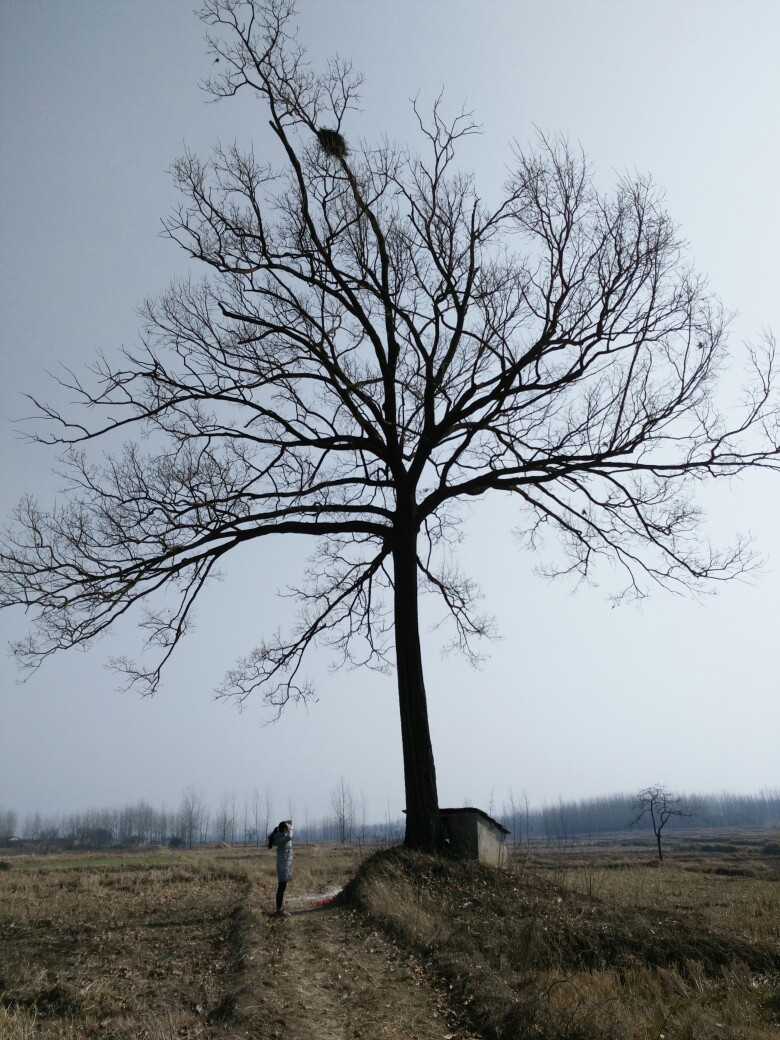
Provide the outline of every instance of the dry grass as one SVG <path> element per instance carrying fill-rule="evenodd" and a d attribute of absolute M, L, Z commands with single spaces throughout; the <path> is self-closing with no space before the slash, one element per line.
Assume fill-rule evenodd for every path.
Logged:
<path fill-rule="evenodd" d="M 425 999 L 404 1020 L 401 1009 L 412 991 L 420 997 L 431 969 L 444 979 L 449 999 L 433 1006 L 451 1036 L 470 1026 L 487 1038 L 587 1040 L 774 1040 L 780 1027 L 780 856 L 771 852 L 777 835 L 729 836 L 709 842 L 694 836 L 677 840 L 661 869 L 645 844 L 570 846 L 514 856 L 507 872 L 394 851 L 367 858 L 359 850 L 313 846 L 296 849 L 296 870 L 289 893 L 291 908 L 302 912 L 289 934 L 269 923 L 275 884 L 274 856 L 262 849 L 37 856 L 11 855 L 0 875 L 0 1036 L 9 1040 L 168 1040 L 229 1035 L 250 1005 L 279 1011 L 278 1020 L 325 1017 L 338 1035 L 340 1009 L 352 1007 L 353 1020 L 370 1026 L 375 1010 L 392 1006 L 383 1036 L 430 1017 Z M 358 873 L 350 897 L 372 920 L 366 929 L 351 910 L 312 913 L 315 902 Z M 393 937 L 388 946 L 374 939 L 379 925 Z M 407 967 L 408 950 L 417 952 L 419 972 Z M 294 973 L 286 959 L 296 943 Z M 362 985 L 366 1006 L 356 1012 Z"/>
<path fill-rule="evenodd" d="M 17 864 L 0 881 L 0 998 L 6 1019 L 4 1031 L 43 1038 L 99 1035 L 121 1038 L 128 1036 L 197 1036 L 202 1032 L 200 1020 L 220 1006 L 231 971 L 233 935 L 246 879 L 240 872 L 197 859 L 182 865 L 163 862 L 137 867 L 93 865 L 84 856 L 80 865 L 68 869 Z"/>
<path fill-rule="evenodd" d="M 100 1036 L 112 1040 L 162 1040 L 205 1036 L 229 1013 L 241 961 L 249 898 L 258 898 L 269 910 L 275 885 L 274 857 L 261 848 L 213 852 L 84 853 L 47 856 L 9 856 L 10 868 L 0 872 L 0 1036 L 9 1040 L 73 1040 Z M 313 848 L 296 856 L 296 874 L 290 896 L 319 893 L 343 884 L 357 867 L 353 850 L 330 851 Z"/>
<path fill-rule="evenodd" d="M 759 842 L 747 850 L 695 850 L 659 869 L 645 849 L 571 849 L 515 859 L 507 872 L 396 852 L 369 861 L 352 889 L 355 900 L 376 920 L 438 968 L 448 980 L 471 1022 L 489 1038 L 530 1036 L 572 1040 L 647 1040 L 664 1036 L 667 1040 L 768 1040 L 777 1037 L 780 1020 L 780 873 L 761 859 Z"/>

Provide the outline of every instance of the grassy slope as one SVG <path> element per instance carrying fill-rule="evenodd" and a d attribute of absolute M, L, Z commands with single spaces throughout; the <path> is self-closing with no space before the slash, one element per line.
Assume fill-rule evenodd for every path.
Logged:
<path fill-rule="evenodd" d="M 350 892 L 353 900 L 399 939 L 416 949 L 444 975 L 462 1006 L 464 1018 L 490 1038 L 542 1037 L 559 1040 L 593 1040 L 664 1037 L 668 1040 L 767 1040 L 777 1037 L 780 1020 L 780 873 L 768 863 L 715 866 L 712 856 L 660 869 L 651 861 L 567 862 L 516 860 L 508 872 L 394 851 L 377 855 L 365 864 Z"/>

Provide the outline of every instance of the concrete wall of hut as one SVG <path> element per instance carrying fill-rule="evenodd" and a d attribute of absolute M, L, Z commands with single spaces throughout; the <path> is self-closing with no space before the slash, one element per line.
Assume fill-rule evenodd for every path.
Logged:
<path fill-rule="evenodd" d="M 503 836 L 483 820 L 476 818 L 475 820 L 478 839 L 478 858 L 480 862 L 498 867 L 503 865 L 506 848 Z"/>
<path fill-rule="evenodd" d="M 443 816 L 443 824 L 452 854 L 467 859 L 471 859 L 495 866 L 500 866 L 504 863 L 505 847 L 501 834 L 497 832 L 486 822 L 476 815 L 460 814 Z"/>

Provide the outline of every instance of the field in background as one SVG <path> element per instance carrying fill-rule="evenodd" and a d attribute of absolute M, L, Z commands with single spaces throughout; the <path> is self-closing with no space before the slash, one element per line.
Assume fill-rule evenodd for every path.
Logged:
<path fill-rule="evenodd" d="M 636 837 L 514 849 L 505 872 L 396 852 L 368 855 L 367 850 L 322 845 L 297 847 L 291 909 L 313 905 L 358 873 L 343 914 L 369 914 L 369 928 L 383 927 L 400 949 L 414 950 L 422 966 L 443 976 L 452 1001 L 445 1036 L 470 1027 L 491 1038 L 537 1037 L 560 1040 L 774 1040 L 780 1028 L 780 833 L 678 833 L 665 844 L 666 861 L 659 868 L 652 844 Z M 8 1040 L 95 1038 L 153 1040 L 230 1035 L 246 950 L 250 916 L 271 908 L 275 883 L 273 855 L 262 850 L 228 849 L 0 856 L 0 928 L 0 1036 Z"/>

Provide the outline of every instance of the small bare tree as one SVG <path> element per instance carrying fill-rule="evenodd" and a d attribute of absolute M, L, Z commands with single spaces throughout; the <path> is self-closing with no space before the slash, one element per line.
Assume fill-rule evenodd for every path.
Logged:
<path fill-rule="evenodd" d="M 220 802 L 215 819 L 215 828 L 218 839 L 222 842 L 229 842 L 231 831 L 231 798 L 229 794 L 224 794 Z"/>
<path fill-rule="evenodd" d="M 635 803 L 637 814 L 632 822 L 632 826 L 636 826 L 645 816 L 649 815 L 656 840 L 659 861 L 663 862 L 662 843 L 662 831 L 672 817 L 689 818 L 693 816 L 697 809 L 686 802 L 682 796 L 673 793 L 663 786 L 656 784 L 644 789 L 636 796 Z"/>
<path fill-rule="evenodd" d="M 211 811 L 209 807 L 204 802 L 201 815 L 200 836 L 200 843 L 205 845 L 208 840 L 210 823 Z"/>
<path fill-rule="evenodd" d="M 512 844 L 515 849 L 522 843 L 522 827 L 519 821 L 519 807 L 512 789 L 510 787 L 509 798 L 509 811 L 511 815 L 512 825 Z M 506 809 L 503 811 L 506 813 Z"/>
<path fill-rule="evenodd" d="M 351 788 L 342 777 L 331 793 L 331 805 L 336 823 L 339 840 L 343 845 L 352 841 L 355 816 L 355 799 Z"/>
<path fill-rule="evenodd" d="M 184 792 L 178 815 L 178 828 L 179 834 L 190 850 L 198 836 L 200 825 L 204 811 L 204 803 L 202 795 L 194 787 L 190 786 Z"/>
<path fill-rule="evenodd" d="M 245 846 L 249 843 L 249 795 L 247 790 L 245 787 L 243 795 L 243 812 L 242 841 Z"/>
<path fill-rule="evenodd" d="M 264 796 L 263 808 L 264 818 L 264 829 L 263 833 L 266 838 L 271 830 L 270 826 L 273 807 L 273 800 L 271 791 L 267 788 L 266 788 Z"/>
<path fill-rule="evenodd" d="M 15 810 L 11 809 L 4 810 L 0 808 L 0 844 L 4 843 L 15 834 L 17 823 L 17 814 Z"/>
<path fill-rule="evenodd" d="M 251 793 L 251 806 L 255 844 L 260 845 L 264 839 L 264 832 L 261 832 L 261 820 L 262 816 L 261 805 L 261 793 L 256 786 Z"/>
<path fill-rule="evenodd" d="M 360 843 L 365 846 L 368 820 L 368 802 L 365 790 L 361 790 L 359 805 L 360 809 Z"/>

